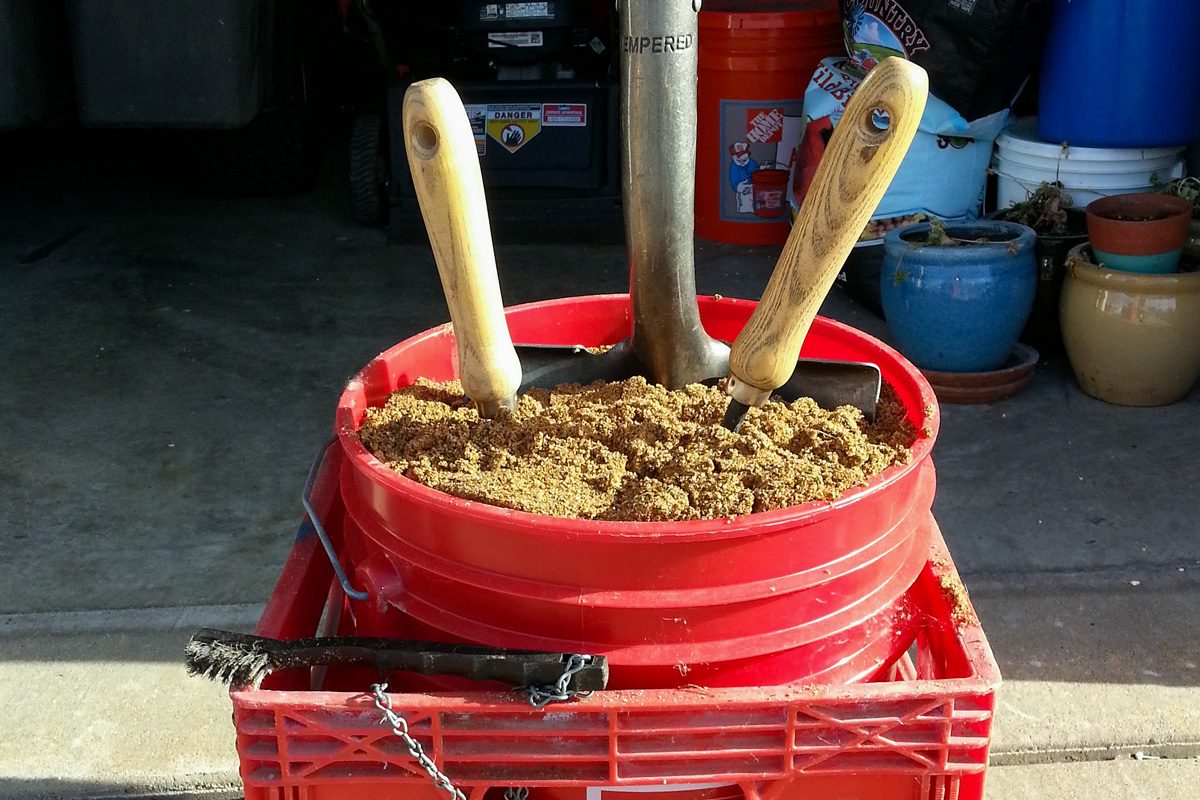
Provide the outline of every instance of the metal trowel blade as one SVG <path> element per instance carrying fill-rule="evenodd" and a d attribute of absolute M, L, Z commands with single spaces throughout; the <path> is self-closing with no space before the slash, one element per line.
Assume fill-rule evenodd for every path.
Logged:
<path fill-rule="evenodd" d="M 523 393 L 533 388 L 551 389 L 562 384 L 577 384 L 586 385 L 597 381 L 614 382 L 624 380 L 642 373 L 640 363 L 634 354 L 629 340 L 625 340 L 607 350 L 597 353 L 581 345 L 544 345 L 516 344 L 515 348 L 522 368 L 522 381 L 519 391 Z"/>
<path fill-rule="evenodd" d="M 643 368 L 627 339 L 600 354 L 581 345 L 541 345 L 517 344 L 516 349 L 522 368 L 521 393 L 533 388 L 551 389 L 560 384 L 587 384 L 597 381 L 611 382 L 624 380 L 643 373 Z M 880 369 L 873 363 L 809 359 L 800 359 L 788 381 L 774 393 L 789 403 L 801 397 L 811 397 L 821 408 L 832 409 L 845 405 L 860 409 L 868 421 L 874 421 L 882 383 Z M 713 386 L 724 374 L 703 381 Z"/>
<path fill-rule="evenodd" d="M 802 397 L 811 397 L 819 407 L 829 410 L 848 405 L 860 410 L 868 422 L 874 423 L 882 385 L 882 377 L 878 366 L 872 363 L 811 359 L 800 359 L 788 381 L 772 393 L 786 402 L 792 402 Z M 722 426 L 737 431 L 750 407 L 730 397 L 729 405 Z"/>

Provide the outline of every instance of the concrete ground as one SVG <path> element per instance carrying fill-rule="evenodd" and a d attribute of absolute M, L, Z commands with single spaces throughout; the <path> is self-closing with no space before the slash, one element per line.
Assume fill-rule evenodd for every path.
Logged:
<path fill-rule="evenodd" d="M 300 514 L 298 495 L 310 458 L 330 429 L 335 402 L 346 379 L 380 350 L 447 317 L 432 259 L 425 244 L 387 243 L 384 233 L 350 223 L 336 180 L 306 196 L 272 200 L 214 200 L 173 185 L 168 159 L 137 156 L 101 138 L 55 166 L 9 149 L 0 191 L 0 780 L 0 797 L 238 796 L 229 700 L 219 687 L 183 675 L 181 645 L 198 625 L 250 628 L 280 569 Z M 1005 676 L 995 732 L 989 799 L 1089 796 L 1095 798 L 1191 798 L 1200 786 L 1200 545 L 1199 389 L 1174 407 L 1122 409 L 1083 396 L 1062 362 L 1049 362 L 1024 394 L 991 406 L 947 407 L 935 456 L 940 478 L 935 510 Z M 625 268 L 620 244 L 502 245 L 497 252 L 507 302 L 624 290 Z M 701 292 L 757 298 L 777 250 L 701 244 L 697 283 Z M 835 290 L 823 312 L 888 338 L 883 322 Z"/>

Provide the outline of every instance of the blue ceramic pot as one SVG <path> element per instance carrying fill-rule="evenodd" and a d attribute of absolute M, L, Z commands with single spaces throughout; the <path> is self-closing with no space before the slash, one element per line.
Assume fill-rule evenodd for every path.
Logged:
<path fill-rule="evenodd" d="M 947 247 L 922 245 L 931 227 L 927 222 L 898 229 L 886 234 L 881 284 L 882 306 L 898 348 L 920 368 L 950 372 L 983 372 L 1001 368 L 1011 354 L 1031 311 L 1037 283 L 1034 249 L 1036 235 L 1030 227 L 1014 223 L 982 220 L 945 225 L 948 235 L 961 240 L 987 239 L 987 243 Z"/>

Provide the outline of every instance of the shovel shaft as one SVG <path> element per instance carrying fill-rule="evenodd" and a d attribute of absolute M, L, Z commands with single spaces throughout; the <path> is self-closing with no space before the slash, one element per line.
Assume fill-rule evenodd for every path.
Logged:
<path fill-rule="evenodd" d="M 419 203 L 454 326 L 459 362 L 459 373 L 465 393 L 476 403 L 482 415 L 492 417 L 501 406 L 512 407 L 521 379 L 521 368 L 506 325 L 481 173 L 470 123 L 458 94 L 446 80 L 437 78 L 414 83 L 406 92 L 403 105 L 404 141 Z"/>
<path fill-rule="evenodd" d="M 874 68 L 854 93 L 831 137 L 802 206 L 760 302 L 731 349 L 728 394 L 745 405 L 763 405 L 775 389 L 784 384 L 795 369 L 797 355 L 818 310 L 844 262 L 897 171 L 916 132 L 927 98 L 927 76 L 922 68 L 892 56 Z M 886 112 L 886 123 L 878 112 Z"/>
<path fill-rule="evenodd" d="M 701 326 L 695 295 L 694 250 L 694 206 L 698 48 L 697 3 L 692 0 L 620 0 L 621 60 L 622 174 L 627 251 L 633 309 L 633 349 L 651 379 L 671 389 L 724 374 L 727 349 L 709 338 Z"/>

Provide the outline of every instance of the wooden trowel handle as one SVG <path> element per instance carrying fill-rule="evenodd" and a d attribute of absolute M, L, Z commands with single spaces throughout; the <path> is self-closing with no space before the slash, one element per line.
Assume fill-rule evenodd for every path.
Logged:
<path fill-rule="evenodd" d="M 476 402 L 482 415 L 492 417 L 501 405 L 511 408 L 521 381 L 521 368 L 505 321 L 481 172 L 473 133 L 461 99 L 448 81 L 437 78 L 414 83 L 406 92 L 403 104 L 404 142 L 423 220 L 431 243 L 456 336 L 460 377 L 466 394 Z"/>
<path fill-rule="evenodd" d="M 792 375 L 801 346 L 817 312 L 843 264 L 896 173 L 915 134 L 929 94 L 927 75 L 921 67 L 891 56 L 872 69 L 854 93 L 832 135 L 783 250 L 758 306 L 731 348 L 728 394 L 745 405 L 761 405 Z M 889 121 L 885 130 L 876 125 L 878 108 L 886 112 Z"/>

